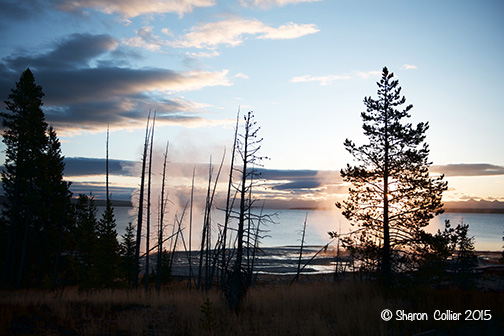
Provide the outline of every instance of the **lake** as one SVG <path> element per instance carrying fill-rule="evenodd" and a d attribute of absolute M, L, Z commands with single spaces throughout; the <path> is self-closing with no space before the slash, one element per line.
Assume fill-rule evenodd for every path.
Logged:
<path fill-rule="evenodd" d="M 307 226 L 305 238 L 305 245 L 315 245 L 319 246 L 327 244 L 330 240 L 327 231 L 349 232 L 350 226 L 337 209 L 333 210 L 275 210 L 265 209 L 264 213 L 269 214 L 275 223 L 264 224 L 261 228 L 268 231 L 262 233 L 261 247 L 270 247 L 300 245 L 301 239 L 301 232 L 306 215 L 307 217 Z M 444 227 L 444 220 L 449 219 L 454 227 L 462 221 L 469 225 L 469 235 L 475 237 L 475 249 L 479 251 L 503 251 L 504 214 L 472 213 L 445 213 L 433 219 L 427 228 L 428 232 L 435 232 Z M 118 236 L 122 236 L 129 221 L 136 225 L 136 214 L 131 207 L 116 207 L 114 211 L 117 225 Z M 192 243 L 193 249 L 200 243 L 202 216 L 201 212 L 195 210 L 193 214 L 193 234 Z M 223 211 L 215 210 L 213 216 L 214 236 L 216 236 L 216 225 L 223 222 Z M 172 211 L 167 217 L 165 233 L 172 232 L 174 215 Z M 188 214 L 182 226 L 186 227 L 184 234 L 187 240 L 188 234 Z M 105 207 L 98 207 L 100 217 Z M 151 232 L 156 232 L 156 226 L 152 225 Z M 156 223 L 157 214 L 151 218 Z"/>

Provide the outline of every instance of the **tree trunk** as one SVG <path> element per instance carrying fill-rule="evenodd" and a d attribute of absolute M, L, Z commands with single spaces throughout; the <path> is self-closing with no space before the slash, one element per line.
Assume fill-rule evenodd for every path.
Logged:
<path fill-rule="evenodd" d="M 140 249 L 141 237 L 143 214 L 143 199 L 144 195 L 145 173 L 145 169 L 147 158 L 147 150 L 149 134 L 149 130 L 150 112 L 147 121 L 146 132 L 144 144 L 144 149 L 142 161 L 142 168 L 140 188 L 139 202 L 138 215 L 137 230 L 136 241 L 135 258 L 133 280 L 133 288 L 137 288 L 138 286 L 139 267 L 140 257 Z"/>

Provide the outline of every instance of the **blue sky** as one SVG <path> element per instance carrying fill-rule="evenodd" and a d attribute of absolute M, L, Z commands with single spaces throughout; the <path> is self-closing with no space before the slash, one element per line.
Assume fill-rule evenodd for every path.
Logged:
<path fill-rule="evenodd" d="M 46 118 L 57 130 L 66 157 L 104 158 L 105 127 L 111 126 L 110 157 L 126 162 L 140 159 L 146 117 L 149 110 L 157 110 L 156 144 L 159 158 L 166 141 L 170 140 L 170 160 L 187 166 L 219 160 L 225 147 L 230 149 L 236 112 L 254 110 L 264 138 L 262 153 L 272 159 L 264 163 L 270 171 L 309 170 L 303 178 L 291 173 L 270 183 L 282 192 L 278 199 L 300 198 L 315 199 L 344 197 L 337 171 L 353 160 L 342 145 L 346 137 L 363 144 L 360 113 L 364 108 L 363 97 L 376 95 L 376 82 L 384 65 L 397 75 L 408 103 L 414 104 L 411 122 L 429 121 L 428 141 L 435 172 L 446 172 L 450 188 L 447 197 L 453 200 L 475 198 L 504 201 L 504 116 L 501 98 L 504 87 L 504 4 L 500 1 L 426 1 L 180 0 L 176 1 L 134 0 L 34 0 L 18 1 L 2 0 L 0 4 L 0 94 L 4 100 L 22 72 L 29 66 L 44 89 Z M 103 182 L 100 175 L 74 171 L 69 177 L 85 190 Z M 133 172 L 115 171 L 114 184 L 132 189 L 138 184 Z"/>

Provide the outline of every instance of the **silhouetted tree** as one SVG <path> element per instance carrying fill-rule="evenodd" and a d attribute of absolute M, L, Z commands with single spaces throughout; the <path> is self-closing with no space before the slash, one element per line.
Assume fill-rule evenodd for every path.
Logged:
<path fill-rule="evenodd" d="M 135 234 L 135 228 L 130 221 L 125 232 L 122 236 L 122 241 L 120 245 L 121 267 L 123 273 L 128 283 L 131 284 L 133 278 L 135 263 L 135 251 L 136 247 Z"/>
<path fill-rule="evenodd" d="M 463 288 L 471 288 L 475 286 L 475 278 L 474 269 L 477 265 L 477 258 L 474 252 L 474 237 L 470 237 L 468 234 L 470 226 L 462 221 L 457 226 L 453 235 L 453 242 L 455 247 L 454 256 L 455 265 L 454 266 L 454 282 Z"/>
<path fill-rule="evenodd" d="M 167 199 L 165 197 L 166 175 L 166 167 L 168 155 L 169 142 L 167 142 L 165 151 L 164 155 L 164 159 L 162 177 L 162 182 L 160 198 L 159 207 L 160 209 L 158 227 L 158 250 L 156 258 L 157 259 L 156 268 L 156 288 L 158 292 L 160 291 L 163 274 L 162 260 L 163 244 L 164 220 L 164 215 L 165 215 Z"/>
<path fill-rule="evenodd" d="M 84 194 L 80 194 L 75 209 L 76 235 L 78 260 L 80 268 L 80 287 L 85 289 L 94 287 L 97 282 L 95 263 L 97 259 L 98 231 L 98 224 L 96 216 L 97 211 L 93 195 L 88 196 Z"/>
<path fill-rule="evenodd" d="M 501 262 L 504 262 L 504 250 L 502 252 Z M 504 235 L 502 238 L 503 242 L 504 240 Z M 504 248 L 504 246 L 502 247 Z"/>
<path fill-rule="evenodd" d="M 65 164 L 61 149 L 61 145 L 53 128 L 50 125 L 47 132 L 48 138 L 46 152 L 43 158 L 45 168 L 43 178 L 42 199 L 45 217 L 42 228 L 39 252 L 39 270 L 37 276 L 38 280 L 53 278 L 53 287 L 55 278 L 59 274 L 58 270 L 62 249 L 68 250 L 70 246 L 62 243 L 67 242 L 73 223 L 71 209 L 71 200 L 72 194 L 69 189 L 71 182 L 67 182 L 63 180 Z"/>
<path fill-rule="evenodd" d="M 236 118 L 236 122 L 233 143 L 233 149 L 232 149 L 229 175 L 228 180 L 228 187 L 227 191 L 224 224 L 222 231 L 221 254 L 221 271 L 223 272 L 222 277 L 222 282 L 221 286 L 224 286 L 225 274 L 229 264 L 229 259 L 226 255 L 227 241 L 227 233 L 235 198 L 236 197 L 232 197 L 233 177 L 234 166 L 235 160 L 238 135 L 239 119 L 240 110 L 238 110 Z"/>
<path fill-rule="evenodd" d="M 148 291 L 149 287 L 149 283 L 150 261 L 150 226 L 151 204 L 151 192 L 152 170 L 152 161 L 153 145 L 155 125 L 156 113 L 155 111 L 153 121 L 150 132 L 149 151 L 149 158 L 148 179 L 147 202 L 147 207 L 146 230 L 146 269 L 144 277 L 145 279 L 145 290 Z"/>
<path fill-rule="evenodd" d="M 3 284 L 9 286 L 40 285 L 42 279 L 50 280 L 54 264 L 57 259 L 59 234 L 61 225 L 65 226 L 67 211 L 64 205 L 70 196 L 69 183 L 62 181 L 64 166 L 59 141 L 54 130 L 47 125 L 42 108 L 42 99 L 44 95 L 41 86 L 36 84 L 32 73 L 28 68 L 21 76 L 5 102 L 7 111 L 0 113 L 4 130 L 3 141 L 6 146 L 6 155 L 2 178 L 3 187 L 6 198 L 2 212 L 1 229 L 5 234 L 5 238 L 2 262 Z"/>
<path fill-rule="evenodd" d="M 140 188 L 139 195 L 139 201 L 137 221 L 137 227 L 136 244 L 135 255 L 134 272 L 132 282 L 133 287 L 136 288 L 138 287 L 138 278 L 140 270 L 140 254 L 141 236 L 143 220 L 143 216 L 145 179 L 145 172 L 147 160 L 147 155 L 149 140 L 149 133 L 150 111 L 147 121 L 145 138 L 144 143 L 144 147 L 142 159 L 142 167 Z"/>
<path fill-rule="evenodd" d="M 351 184 L 347 200 L 337 205 L 352 225 L 358 226 L 358 231 L 344 242 L 362 261 L 364 266 L 371 270 L 381 270 L 382 279 L 387 286 L 391 283 L 393 272 L 412 268 L 424 227 L 429 224 L 430 219 L 442 212 L 441 195 L 447 188 L 447 183 L 443 181 L 443 176 L 433 178 L 429 176 L 428 145 L 424 142 L 428 124 L 423 122 L 414 127 L 409 123 L 403 123 L 403 118 L 408 118 L 412 105 L 399 109 L 406 101 L 393 74 L 384 66 L 381 79 L 378 83 L 378 99 L 365 98 L 366 111 L 362 113 L 364 135 L 369 139 L 369 143 L 359 146 L 347 139 L 344 144 L 346 149 L 359 164 L 340 170 L 343 180 Z"/>
<path fill-rule="evenodd" d="M 114 286 L 114 281 L 119 277 L 120 263 L 119 252 L 120 248 L 117 239 L 116 224 L 110 200 L 107 200 L 107 206 L 100 221 L 98 221 L 96 231 L 97 235 L 95 257 L 95 283 L 100 286 L 110 287 Z"/>
<path fill-rule="evenodd" d="M 450 220 L 445 220 L 445 228 L 442 230 L 438 230 L 436 234 L 432 234 L 427 232 L 422 232 L 420 241 L 424 243 L 417 251 L 417 268 L 415 274 L 415 281 L 417 285 L 422 286 L 439 285 L 449 280 L 447 276 L 447 271 L 449 264 L 449 259 L 452 255 L 455 247 L 453 242 L 455 238 L 453 238 L 455 229 L 451 227 Z"/>
<path fill-rule="evenodd" d="M 236 168 L 240 177 L 240 183 L 235 187 L 239 195 L 240 201 L 238 215 L 237 244 L 235 262 L 231 271 L 227 276 L 225 292 L 228 303 L 233 309 L 237 309 L 240 303 L 245 296 L 247 292 L 251 277 L 251 271 L 250 267 L 244 267 L 244 254 L 245 248 L 250 248 L 250 238 L 252 234 L 253 236 L 251 222 L 252 220 L 250 210 L 253 204 L 252 193 L 252 189 L 256 185 L 259 174 L 256 167 L 261 165 L 261 161 L 266 158 L 257 155 L 261 147 L 262 138 L 259 138 L 258 133 L 260 129 L 257 124 L 251 111 L 244 116 L 244 122 L 243 131 L 239 135 L 236 142 L 237 149 L 242 167 Z M 251 265 L 250 260 L 246 258 L 247 266 Z M 245 246 L 248 241 L 249 245 Z"/>

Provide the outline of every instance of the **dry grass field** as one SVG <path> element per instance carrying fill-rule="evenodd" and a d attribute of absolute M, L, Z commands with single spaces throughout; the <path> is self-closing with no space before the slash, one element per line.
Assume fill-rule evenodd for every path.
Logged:
<path fill-rule="evenodd" d="M 451 289 L 398 290 L 385 295 L 373 284 L 351 280 L 333 283 L 325 278 L 290 285 L 285 281 L 271 281 L 252 287 L 239 312 L 230 311 L 219 291 L 204 293 L 186 289 L 186 282 L 175 282 L 164 288 L 159 295 L 154 290 L 146 296 L 144 290 L 106 290 L 83 292 L 68 288 L 57 292 L 35 291 L 22 291 L 0 292 L 0 335 L 7 335 L 496 335 L 504 330 L 504 292 Z M 427 313 L 428 320 L 420 321 L 396 320 L 398 310 L 407 313 Z M 455 313 L 462 313 L 459 321 L 436 321 L 433 314 L 437 310 L 442 313 L 448 310 Z M 467 311 L 489 311 L 491 318 L 486 321 L 464 321 Z M 390 309 L 394 314 L 394 318 L 386 323 L 379 315 L 385 309 Z"/>

